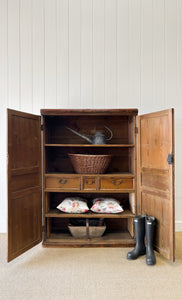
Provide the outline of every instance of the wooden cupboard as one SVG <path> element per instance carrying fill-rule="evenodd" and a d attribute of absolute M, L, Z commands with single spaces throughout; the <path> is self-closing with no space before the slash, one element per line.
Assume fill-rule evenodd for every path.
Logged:
<path fill-rule="evenodd" d="M 157 218 L 158 224 L 156 233 L 155 248 L 165 257 L 173 261 L 175 257 L 174 230 L 174 111 L 171 109 L 139 116 L 137 109 L 41 109 L 41 117 L 8 109 L 8 262 L 42 241 L 43 247 L 127 247 L 135 245 L 133 219 L 136 214 L 152 215 Z M 104 196 L 118 198 L 125 211 L 118 214 L 106 214 L 89 212 L 82 214 L 67 214 L 60 211 L 55 207 L 67 196 L 80 196 L 86 198 L 91 207 L 92 198 Z M 68 153 L 91 154 L 112 154 L 112 160 L 105 174 L 76 174 L 70 161 Z M 69 218 L 105 218 L 106 232 L 102 237 L 89 239 L 77 239 L 71 236 L 68 230 Z M 69 127 L 85 135 L 93 135 L 95 128 L 104 125 L 108 127 L 113 131 L 113 137 L 106 145 L 96 145 L 90 144 L 80 137 L 69 131 L 66 127 Z"/>

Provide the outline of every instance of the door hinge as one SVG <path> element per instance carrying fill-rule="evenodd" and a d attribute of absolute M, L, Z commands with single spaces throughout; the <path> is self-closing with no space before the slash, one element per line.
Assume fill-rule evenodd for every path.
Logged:
<path fill-rule="evenodd" d="M 138 127 L 135 127 L 135 134 L 138 134 Z"/>
<path fill-rule="evenodd" d="M 41 130 L 42 132 L 44 127 L 42 123 L 41 125 Z"/>
<path fill-rule="evenodd" d="M 174 158 L 173 154 L 168 154 L 167 160 L 168 164 L 173 164 L 174 160 Z"/>

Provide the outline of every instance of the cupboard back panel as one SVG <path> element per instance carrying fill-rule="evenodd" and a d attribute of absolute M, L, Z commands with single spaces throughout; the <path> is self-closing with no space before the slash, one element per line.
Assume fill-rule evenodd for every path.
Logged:
<path fill-rule="evenodd" d="M 106 233 L 127 231 L 127 219 L 105 219 L 106 227 Z M 52 218 L 51 221 L 51 233 L 69 233 L 68 224 L 69 226 L 69 219 L 67 218 L 64 219 L 60 218 Z"/>
<path fill-rule="evenodd" d="M 125 231 L 127 230 L 127 219 L 105 219 L 106 227 L 106 232 L 114 232 L 112 231 L 116 232 Z"/>
<path fill-rule="evenodd" d="M 51 221 L 51 233 L 69 233 L 68 225 L 69 223 L 69 219 L 67 218 L 63 219 L 65 218 L 61 219 L 63 218 L 52 218 Z"/>
<path fill-rule="evenodd" d="M 73 133 L 64 126 L 66 126 L 71 128 L 79 133 L 87 136 L 90 138 L 94 135 L 95 131 L 95 126 L 97 131 L 103 132 L 106 137 L 110 137 L 110 133 L 102 126 L 104 125 L 110 128 L 113 133 L 113 138 L 107 143 L 112 144 L 127 144 L 131 140 L 128 128 L 129 116 L 110 116 L 112 117 L 106 116 L 63 116 L 59 116 L 55 117 L 45 116 L 44 119 L 45 128 L 46 132 L 45 137 L 45 143 L 49 144 L 50 143 L 57 144 L 55 143 L 70 144 L 90 144 L 86 140 Z"/>

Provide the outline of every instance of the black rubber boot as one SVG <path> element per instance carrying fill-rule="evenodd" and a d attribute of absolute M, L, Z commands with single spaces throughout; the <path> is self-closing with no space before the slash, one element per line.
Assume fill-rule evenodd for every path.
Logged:
<path fill-rule="evenodd" d="M 147 245 L 146 248 L 146 261 L 147 265 L 155 265 L 156 263 L 156 259 L 153 248 L 154 234 L 155 236 L 156 219 L 154 217 L 150 216 L 146 216 L 145 226 L 146 236 Z"/>
<path fill-rule="evenodd" d="M 144 240 L 145 234 L 145 215 L 139 215 L 134 218 L 134 225 L 136 240 L 136 245 L 134 249 L 130 252 L 127 253 L 127 259 L 133 260 L 138 258 L 140 256 L 145 254 L 146 253 L 146 249 Z"/>

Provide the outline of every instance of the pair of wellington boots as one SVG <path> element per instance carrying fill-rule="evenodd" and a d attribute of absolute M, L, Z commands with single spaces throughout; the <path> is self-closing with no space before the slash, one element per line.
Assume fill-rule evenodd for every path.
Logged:
<path fill-rule="evenodd" d="M 156 260 L 153 248 L 153 242 L 155 233 L 156 219 L 151 216 L 139 215 L 134 218 L 134 225 L 136 241 L 136 245 L 134 249 L 130 252 L 127 253 L 127 259 L 133 260 L 138 258 L 139 256 L 147 254 L 146 255 L 146 264 L 149 265 L 155 265 L 156 261 Z M 145 234 L 146 236 L 146 243 L 147 245 L 145 247 Z"/>

